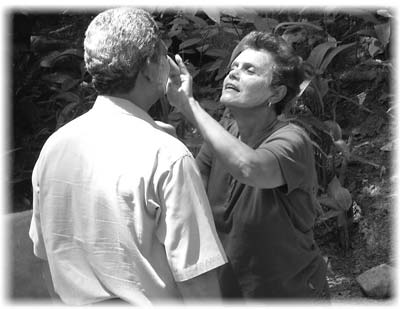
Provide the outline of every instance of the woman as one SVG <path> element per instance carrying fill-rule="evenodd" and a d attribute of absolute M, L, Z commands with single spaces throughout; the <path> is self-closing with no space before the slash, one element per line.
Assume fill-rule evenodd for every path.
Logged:
<path fill-rule="evenodd" d="M 316 176 L 313 155 L 313 147 L 307 134 L 298 126 L 278 119 L 287 104 L 298 94 L 303 75 L 301 59 L 293 55 L 290 48 L 283 39 L 267 33 L 251 32 L 241 40 L 232 54 L 229 72 L 224 80 L 220 102 L 229 109 L 234 119 L 217 122 L 204 111 L 192 95 L 191 77 L 180 57 L 176 56 L 178 67 L 171 62 L 172 68 L 167 93 L 171 104 L 177 107 L 199 130 L 205 141 L 196 160 L 204 180 L 218 231 L 230 262 L 230 266 L 224 266 L 218 274 L 224 297 L 267 298 L 328 298 L 329 294 L 326 278 L 326 266 L 313 236 L 313 227 L 316 213 L 315 208 Z"/>

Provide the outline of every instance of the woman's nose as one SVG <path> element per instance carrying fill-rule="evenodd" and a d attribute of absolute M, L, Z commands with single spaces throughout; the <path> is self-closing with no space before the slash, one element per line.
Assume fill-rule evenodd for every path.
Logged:
<path fill-rule="evenodd" d="M 228 76 L 229 78 L 238 80 L 239 78 L 239 70 L 237 68 L 233 68 L 229 71 Z"/>

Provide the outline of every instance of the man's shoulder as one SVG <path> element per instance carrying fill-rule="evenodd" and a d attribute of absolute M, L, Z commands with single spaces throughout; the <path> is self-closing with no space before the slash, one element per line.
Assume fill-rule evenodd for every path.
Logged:
<path fill-rule="evenodd" d="M 157 142 L 159 155 L 172 161 L 176 161 L 186 156 L 193 156 L 185 144 L 177 138 L 168 133 L 161 130 L 155 129 L 156 132 L 154 132 L 157 137 L 156 142 Z"/>

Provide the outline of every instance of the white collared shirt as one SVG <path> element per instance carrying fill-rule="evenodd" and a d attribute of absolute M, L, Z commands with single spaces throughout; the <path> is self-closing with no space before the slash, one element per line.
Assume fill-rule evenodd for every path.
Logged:
<path fill-rule="evenodd" d="M 32 176 L 33 190 L 33 215 L 29 234 L 34 244 L 34 254 L 48 261 L 55 290 L 66 304 L 83 305 L 116 297 L 137 305 L 146 305 L 154 302 L 181 298 L 175 282 L 188 280 L 224 264 L 227 260 L 215 229 L 210 208 L 198 169 L 190 152 L 180 141 L 160 130 L 147 113 L 127 100 L 104 96 L 99 96 L 91 110 L 62 127 L 47 140 L 36 163 Z"/>

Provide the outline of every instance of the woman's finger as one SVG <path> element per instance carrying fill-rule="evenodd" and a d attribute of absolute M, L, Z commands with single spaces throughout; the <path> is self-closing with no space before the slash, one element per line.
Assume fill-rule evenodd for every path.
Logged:
<path fill-rule="evenodd" d="M 180 69 L 179 67 L 172 58 L 168 56 L 168 60 L 170 65 L 170 74 L 171 76 L 180 75 Z"/>
<path fill-rule="evenodd" d="M 188 70 L 181 57 L 177 54 L 175 55 L 175 59 L 179 67 L 181 74 L 187 75 L 191 75 L 190 74 Z"/>

